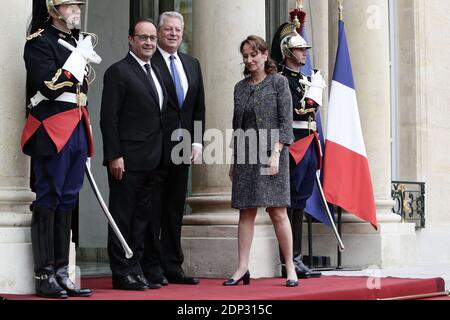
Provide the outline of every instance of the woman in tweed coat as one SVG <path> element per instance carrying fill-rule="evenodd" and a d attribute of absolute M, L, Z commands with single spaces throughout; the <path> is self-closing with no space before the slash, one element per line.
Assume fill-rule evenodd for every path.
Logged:
<path fill-rule="evenodd" d="M 253 237 L 254 225 L 258 207 L 265 207 L 270 216 L 282 251 L 286 261 L 292 261 L 292 234 L 286 208 L 290 203 L 289 162 L 288 145 L 293 142 L 292 123 L 292 105 L 288 82 L 286 78 L 276 73 L 276 65 L 269 59 L 267 45 L 263 39 L 257 36 L 250 36 L 242 42 L 240 49 L 245 67 L 244 73 L 247 77 L 236 84 L 234 94 L 234 114 L 233 119 L 234 139 L 233 143 L 234 157 L 234 164 L 230 169 L 230 177 L 232 181 L 232 207 L 240 210 L 240 214 L 238 236 L 239 266 L 232 278 L 224 282 L 224 286 L 237 285 L 242 279 L 246 285 L 250 283 L 250 274 L 248 270 L 250 248 Z M 290 287 L 297 286 L 298 282 L 293 263 L 286 264 L 287 274 L 286 286 Z"/>

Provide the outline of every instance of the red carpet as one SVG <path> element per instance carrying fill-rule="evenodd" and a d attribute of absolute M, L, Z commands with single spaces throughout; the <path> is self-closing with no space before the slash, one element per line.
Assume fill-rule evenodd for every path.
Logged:
<path fill-rule="evenodd" d="M 110 277 L 82 279 L 82 285 L 93 289 L 94 293 L 91 298 L 78 298 L 78 300 L 371 300 L 445 291 L 445 284 L 443 278 L 418 279 L 383 278 L 379 280 L 377 288 L 372 290 L 368 288 L 371 283 L 368 277 L 350 277 L 324 276 L 318 279 L 301 280 L 299 287 L 289 288 L 284 286 L 285 280 L 281 278 L 251 279 L 250 286 L 222 287 L 223 279 L 202 279 L 200 284 L 195 286 L 171 284 L 158 290 L 134 291 L 113 290 Z M 35 295 L 18 295 L 0 294 L 5 300 L 40 300 Z M 77 300 L 77 298 L 71 298 L 68 300 Z"/>

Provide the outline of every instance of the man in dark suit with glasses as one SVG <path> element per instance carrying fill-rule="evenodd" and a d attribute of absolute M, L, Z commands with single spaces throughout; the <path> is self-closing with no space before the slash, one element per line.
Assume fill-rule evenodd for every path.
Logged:
<path fill-rule="evenodd" d="M 104 164 L 108 169 L 108 178 L 110 190 L 109 205 L 111 213 L 123 235 L 134 253 L 132 259 L 126 259 L 120 242 L 110 228 L 108 234 L 108 251 L 113 278 L 114 289 L 131 290 L 158 289 L 161 285 L 150 282 L 145 278 L 140 263 L 144 248 L 143 246 L 146 229 L 150 219 L 152 194 L 160 188 L 166 172 L 163 163 L 163 125 L 162 116 L 167 103 L 167 95 L 160 73 L 149 61 L 156 50 L 157 34 L 156 25 L 149 19 L 140 17 L 130 29 L 128 38 L 130 51 L 124 59 L 111 66 L 105 73 L 100 123 L 103 136 Z"/>

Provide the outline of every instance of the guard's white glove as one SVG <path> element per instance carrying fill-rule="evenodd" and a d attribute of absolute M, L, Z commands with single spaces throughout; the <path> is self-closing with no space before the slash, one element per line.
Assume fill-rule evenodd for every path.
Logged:
<path fill-rule="evenodd" d="M 58 40 L 58 44 L 59 43 L 71 51 L 72 53 L 64 64 L 63 69 L 68 71 L 73 74 L 76 79 L 81 83 L 83 83 L 85 74 L 85 69 L 87 64 L 92 62 L 98 64 L 102 61 L 101 57 L 94 51 L 91 36 L 84 37 L 80 33 L 80 37 L 76 48 L 72 46 L 72 45 L 61 39 Z"/>
<path fill-rule="evenodd" d="M 102 60 L 102 59 L 94 50 L 92 41 L 92 37 L 88 34 L 85 38 L 81 33 L 77 45 L 76 50 L 80 52 L 87 62 L 87 63 L 91 63 L 100 64 Z"/>
<path fill-rule="evenodd" d="M 313 100 L 320 106 L 324 105 L 323 104 L 323 91 L 326 87 L 326 84 L 324 79 L 320 71 L 321 70 L 314 70 L 314 72 L 312 76 L 311 77 L 311 81 L 305 80 L 303 79 L 299 80 L 300 83 L 305 85 L 309 87 L 305 95 L 305 98 L 308 98 Z"/>

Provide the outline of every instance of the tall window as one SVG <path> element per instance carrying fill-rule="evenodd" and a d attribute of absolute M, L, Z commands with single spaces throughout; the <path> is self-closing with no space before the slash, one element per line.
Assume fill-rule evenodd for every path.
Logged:
<path fill-rule="evenodd" d="M 185 24 L 185 28 L 184 33 L 183 42 L 180 49 L 182 52 L 189 53 L 192 51 L 192 16 L 193 18 L 192 9 L 192 0 L 175 0 L 174 5 L 175 11 L 179 12 L 183 15 Z M 165 1 L 161 0 L 159 1 Z"/>
<path fill-rule="evenodd" d="M 273 38 L 278 28 L 282 23 L 287 22 L 289 16 L 288 13 L 288 0 L 280 0 L 278 1 L 266 0 L 266 39 L 270 46 Z"/>

